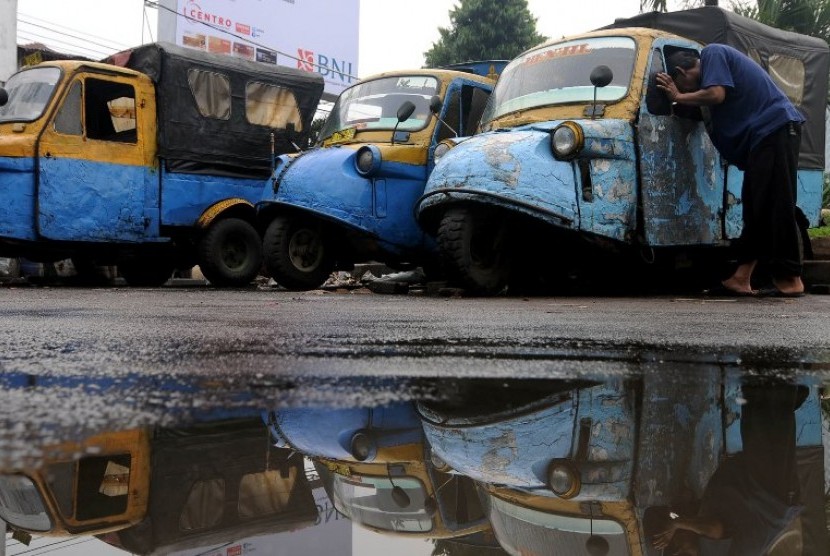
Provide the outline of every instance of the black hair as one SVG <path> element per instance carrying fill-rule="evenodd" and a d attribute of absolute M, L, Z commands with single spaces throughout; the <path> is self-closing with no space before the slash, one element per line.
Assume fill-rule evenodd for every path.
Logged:
<path fill-rule="evenodd" d="M 692 68 L 699 62 L 699 56 L 695 52 L 687 50 L 681 50 L 670 55 L 667 59 L 667 65 L 669 69 L 669 74 L 673 79 L 678 75 L 678 69 L 688 70 Z"/>

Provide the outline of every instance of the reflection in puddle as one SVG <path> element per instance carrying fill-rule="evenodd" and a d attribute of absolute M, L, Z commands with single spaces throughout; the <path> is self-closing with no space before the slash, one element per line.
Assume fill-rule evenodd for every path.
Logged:
<path fill-rule="evenodd" d="M 231 420 L 203 414 L 200 422 L 174 427 L 139 427 L 96 434 L 82 443 L 58 442 L 44 430 L 38 465 L 6 468 L 0 479 L 0 514 L 19 541 L 82 536 L 115 553 L 224 556 L 252 552 L 271 554 L 348 554 L 366 530 L 383 533 L 386 549 L 405 554 L 561 554 L 573 555 L 740 554 L 828 554 L 821 379 L 805 373 L 769 378 L 730 366 L 695 363 L 684 373 L 649 372 L 550 380 L 429 380 L 397 382 L 398 396 L 377 395 L 370 404 L 358 377 L 326 386 L 340 388 L 354 404 L 299 406 L 272 402 Z M 395 380 L 381 388 L 372 380 L 375 394 L 396 389 Z"/>

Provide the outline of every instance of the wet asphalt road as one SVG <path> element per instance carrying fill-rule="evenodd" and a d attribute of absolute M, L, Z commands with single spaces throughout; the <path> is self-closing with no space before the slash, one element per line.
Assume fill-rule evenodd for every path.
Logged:
<path fill-rule="evenodd" d="M 591 298 L 581 297 L 497 298 L 450 298 L 413 295 L 388 296 L 359 291 L 294 293 L 277 290 L 216 290 L 207 288 L 111 289 L 33 288 L 0 288 L 0 442 L 6 447 L 0 459 L 36 456 L 31 440 L 47 431 L 61 438 L 142 424 L 172 425 L 192 420 L 257 414 L 261 409 L 287 405 L 376 403 L 391 400 L 447 396 L 462 378 L 564 378 L 625 372 L 692 373 L 704 367 L 736 367 L 762 372 L 830 373 L 830 296 L 815 295 L 793 300 L 771 299 L 728 300 L 685 297 Z"/>

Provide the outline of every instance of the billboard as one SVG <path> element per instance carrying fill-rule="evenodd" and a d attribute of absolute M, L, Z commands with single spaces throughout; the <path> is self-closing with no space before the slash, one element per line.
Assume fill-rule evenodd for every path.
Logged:
<path fill-rule="evenodd" d="M 264 63 L 283 65 L 321 74 L 325 81 L 325 95 L 334 97 L 357 80 L 358 62 L 359 0 L 220 0 L 162 0 L 159 12 L 159 40 L 172 42 L 187 47 L 239 57 Z"/>

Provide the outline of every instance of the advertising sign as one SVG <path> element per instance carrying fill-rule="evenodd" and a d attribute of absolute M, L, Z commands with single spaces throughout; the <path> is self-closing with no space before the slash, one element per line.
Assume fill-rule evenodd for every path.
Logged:
<path fill-rule="evenodd" d="M 334 97 L 357 80 L 358 62 L 359 0 L 234 0 L 165 0 L 160 3 L 167 9 L 159 10 L 159 39 L 192 48 L 239 57 L 264 63 L 283 65 L 321 74 L 325 81 L 325 94 Z"/>

